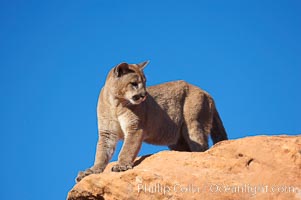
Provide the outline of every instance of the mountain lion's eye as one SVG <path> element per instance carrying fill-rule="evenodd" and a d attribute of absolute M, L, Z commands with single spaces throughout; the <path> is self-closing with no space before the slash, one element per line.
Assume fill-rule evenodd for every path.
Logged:
<path fill-rule="evenodd" d="M 133 87 L 137 87 L 138 85 L 138 83 L 136 82 L 132 82 L 130 83 Z"/>

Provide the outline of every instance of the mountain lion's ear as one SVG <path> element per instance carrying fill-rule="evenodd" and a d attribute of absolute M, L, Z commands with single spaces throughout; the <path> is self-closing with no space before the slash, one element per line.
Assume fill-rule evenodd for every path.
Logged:
<path fill-rule="evenodd" d="M 140 69 L 141 70 L 142 70 L 148 65 L 150 61 L 147 61 L 137 64 Z"/>
<path fill-rule="evenodd" d="M 131 70 L 129 68 L 129 64 L 124 62 L 119 64 L 114 68 L 114 72 L 117 77 L 121 77 L 121 76 L 130 72 Z"/>

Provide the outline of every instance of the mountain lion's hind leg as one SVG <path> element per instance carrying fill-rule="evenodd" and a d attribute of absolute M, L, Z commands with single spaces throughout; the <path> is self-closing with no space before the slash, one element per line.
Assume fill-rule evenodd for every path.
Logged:
<path fill-rule="evenodd" d="M 209 148 L 208 143 L 208 137 L 210 133 L 212 126 L 212 117 L 213 115 L 211 107 L 212 103 L 212 99 L 206 94 L 202 92 L 197 88 L 192 87 L 190 92 L 190 96 L 187 97 L 185 102 L 184 109 L 184 113 L 185 125 L 187 126 L 188 136 L 189 137 L 185 137 L 186 141 L 189 145 L 191 151 L 199 152 L 201 151 L 205 151 Z"/>
<path fill-rule="evenodd" d="M 181 130 L 179 138 L 177 142 L 177 143 L 168 146 L 169 148 L 170 149 L 176 151 L 182 151 L 189 152 L 191 151 L 189 146 L 188 143 L 187 143 L 185 138 L 188 137 L 187 127 L 183 124 Z"/>
<path fill-rule="evenodd" d="M 169 149 L 176 151 L 181 151 L 190 152 L 190 148 L 188 144 L 187 145 L 186 141 L 182 140 L 180 141 L 179 141 L 175 144 L 167 146 L 169 147 Z"/>
<path fill-rule="evenodd" d="M 209 148 L 208 143 L 208 136 L 209 132 L 208 132 L 202 128 L 202 125 L 197 121 L 193 121 L 188 125 L 188 136 L 189 137 L 185 138 L 187 143 L 188 143 L 190 150 L 190 151 L 195 152 L 200 152 L 205 151 Z"/>

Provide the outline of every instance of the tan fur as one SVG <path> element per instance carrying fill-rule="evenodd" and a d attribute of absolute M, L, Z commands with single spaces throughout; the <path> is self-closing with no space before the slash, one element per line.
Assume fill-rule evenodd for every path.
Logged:
<path fill-rule="evenodd" d="M 99 97 L 97 109 L 98 119 L 99 140 L 97 146 L 94 166 L 84 172 L 80 172 L 77 178 L 77 182 L 89 174 L 102 172 L 113 155 L 118 140 L 123 139 L 124 142 L 118 158 L 118 163 L 112 169 L 112 171 L 124 171 L 131 168 L 143 141 L 151 144 L 162 145 L 167 145 L 170 149 L 180 151 L 204 151 L 208 149 L 208 136 L 210 133 L 214 143 L 227 139 L 227 135 L 214 104 L 213 100 L 209 94 L 197 87 L 182 81 L 178 81 L 166 83 L 146 88 L 145 85 L 146 81 L 143 71 L 143 69 L 149 62 L 145 62 L 140 64 L 132 64 L 122 63 L 113 68 L 109 73 L 104 87 L 102 89 Z"/>

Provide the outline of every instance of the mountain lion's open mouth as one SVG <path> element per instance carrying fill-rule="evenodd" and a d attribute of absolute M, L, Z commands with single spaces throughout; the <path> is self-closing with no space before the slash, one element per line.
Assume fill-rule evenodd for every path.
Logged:
<path fill-rule="evenodd" d="M 147 96 L 145 93 L 145 95 L 139 94 L 141 95 L 134 95 L 131 100 L 132 103 L 135 104 L 139 104 L 146 100 Z"/>

